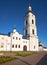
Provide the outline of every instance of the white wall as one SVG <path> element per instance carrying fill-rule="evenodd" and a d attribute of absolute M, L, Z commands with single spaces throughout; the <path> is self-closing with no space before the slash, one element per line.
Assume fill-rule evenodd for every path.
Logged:
<path fill-rule="evenodd" d="M 43 48 L 43 51 L 47 51 L 47 49 L 45 48 Z"/>
<path fill-rule="evenodd" d="M 0 35 L 0 51 L 10 51 L 10 37 L 6 35 Z M 1 47 L 2 46 L 4 47 Z"/>

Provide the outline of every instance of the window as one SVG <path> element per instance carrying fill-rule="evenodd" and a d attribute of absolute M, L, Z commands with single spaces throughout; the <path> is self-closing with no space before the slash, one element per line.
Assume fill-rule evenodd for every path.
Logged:
<path fill-rule="evenodd" d="M 35 45 L 34 48 L 35 50 Z"/>
<path fill-rule="evenodd" d="M 26 36 L 27 34 L 27 29 L 26 31 Z"/>
<path fill-rule="evenodd" d="M 27 41 L 26 42 L 27 44 Z"/>
<path fill-rule="evenodd" d="M 1 48 L 5 47 L 4 46 L 4 43 L 1 43 Z"/>
<path fill-rule="evenodd" d="M 14 37 L 13 38 L 14 40 Z"/>
<path fill-rule="evenodd" d="M 28 25 L 27 19 L 26 21 L 26 25 Z"/>
<path fill-rule="evenodd" d="M 19 39 L 20 41 L 20 38 Z"/>
<path fill-rule="evenodd" d="M 32 34 L 34 34 L 34 28 L 32 31 Z"/>
<path fill-rule="evenodd" d="M 32 24 L 34 24 L 34 20 L 32 20 Z"/>
<path fill-rule="evenodd" d="M 1 45 L 1 48 L 3 48 L 3 45 Z"/>
<path fill-rule="evenodd" d="M 16 41 L 18 39 L 16 36 Z"/>
<path fill-rule="evenodd" d="M 1 38 L 4 39 L 4 37 Z"/>
<path fill-rule="evenodd" d="M 25 43 L 25 41 L 22 42 Z"/>
<path fill-rule="evenodd" d="M 14 48 L 14 45 L 12 45 L 12 48 Z"/>
<path fill-rule="evenodd" d="M 17 47 L 20 48 L 20 45 Z"/>
<path fill-rule="evenodd" d="M 15 45 L 15 48 L 17 48 L 17 45 Z"/>

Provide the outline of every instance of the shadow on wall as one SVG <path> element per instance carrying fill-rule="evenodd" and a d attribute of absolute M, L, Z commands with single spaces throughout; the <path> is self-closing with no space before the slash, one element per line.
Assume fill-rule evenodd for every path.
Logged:
<path fill-rule="evenodd" d="M 43 59 L 42 57 L 41 60 L 35 65 L 47 65 L 47 53 L 44 57 L 43 55 Z"/>

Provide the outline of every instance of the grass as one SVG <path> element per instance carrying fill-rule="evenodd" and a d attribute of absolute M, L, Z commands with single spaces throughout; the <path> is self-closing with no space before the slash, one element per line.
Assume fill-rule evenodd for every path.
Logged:
<path fill-rule="evenodd" d="M 13 51 L 9 52 L 6 51 L 2 53 L 8 53 L 6 54 L 10 53 L 11 55 L 11 53 L 16 56 L 23 56 L 23 57 L 31 55 L 36 53 L 38 52 L 30 51 Z"/>
<path fill-rule="evenodd" d="M 31 55 L 36 53 L 37 52 L 33 52 L 27 51 L 29 52 L 24 51 L 22 52 L 16 52 L 16 56 L 22 56 L 23 57 Z"/>
<path fill-rule="evenodd" d="M 10 61 L 16 59 L 16 58 L 8 56 L 0 56 L 0 64 Z"/>

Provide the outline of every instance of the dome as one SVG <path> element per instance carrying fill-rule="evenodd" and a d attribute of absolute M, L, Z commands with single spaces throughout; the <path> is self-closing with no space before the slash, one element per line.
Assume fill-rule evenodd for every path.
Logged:
<path fill-rule="evenodd" d="M 13 30 L 14 34 L 16 32 L 16 28 L 14 28 Z"/>
<path fill-rule="evenodd" d="M 32 10 L 31 6 L 28 6 L 28 11 L 31 11 Z"/>

